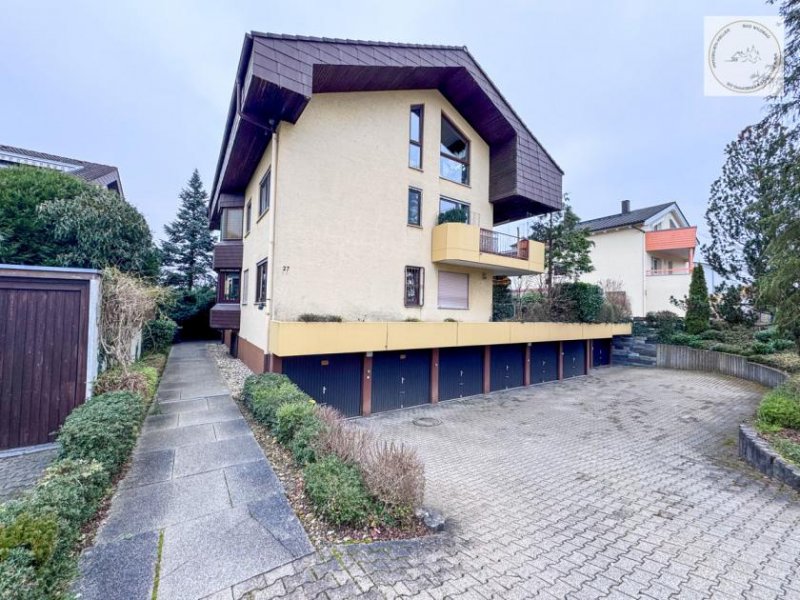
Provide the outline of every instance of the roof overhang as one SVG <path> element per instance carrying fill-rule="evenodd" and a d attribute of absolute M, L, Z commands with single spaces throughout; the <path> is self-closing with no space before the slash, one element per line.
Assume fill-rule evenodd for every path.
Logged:
<path fill-rule="evenodd" d="M 219 194 L 242 194 L 266 148 L 272 134 L 280 121 L 297 122 L 313 94 L 325 92 L 436 89 L 458 110 L 490 147 L 490 201 L 494 204 L 495 224 L 562 209 L 562 171 L 527 128 L 465 48 L 392 44 L 314 39 L 252 33 L 245 36 L 209 206 L 212 224 L 218 222 Z"/>

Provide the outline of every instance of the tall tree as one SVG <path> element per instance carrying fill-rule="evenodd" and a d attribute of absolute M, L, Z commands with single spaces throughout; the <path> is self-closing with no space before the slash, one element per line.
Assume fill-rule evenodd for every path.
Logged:
<path fill-rule="evenodd" d="M 165 284 L 190 290 L 197 286 L 210 285 L 214 280 L 211 274 L 212 254 L 215 242 L 210 230 L 207 212 L 207 194 L 203 187 L 199 172 L 195 169 L 186 187 L 181 190 L 179 197 L 181 202 L 176 219 L 165 227 L 167 238 L 161 245 L 163 268 L 162 277 Z"/>
<path fill-rule="evenodd" d="M 696 265 L 693 270 L 686 302 L 685 326 L 687 333 L 694 334 L 698 334 L 709 328 L 711 312 L 707 286 L 703 267 L 700 265 Z"/>
<path fill-rule="evenodd" d="M 781 125 L 766 122 L 744 129 L 736 140 L 727 146 L 725 152 L 727 157 L 722 174 L 712 185 L 706 218 L 712 242 L 701 248 L 711 267 L 726 278 L 747 286 L 755 286 L 766 269 L 765 251 L 771 240 L 770 221 L 787 206 L 796 201 L 796 182 L 800 174 L 800 153 L 797 145 L 788 134 L 788 129 Z"/>
<path fill-rule="evenodd" d="M 101 269 L 115 267 L 122 272 L 153 280 L 157 279 L 159 268 L 159 257 L 147 222 L 138 210 L 117 194 L 93 185 L 91 185 L 75 198 L 60 198 L 42 203 L 38 208 L 38 218 L 43 226 L 49 233 L 54 245 L 49 264 L 63 266 Z"/>
<path fill-rule="evenodd" d="M 570 280 L 577 280 L 581 274 L 591 272 L 594 268 L 591 263 L 590 251 L 593 243 L 589 238 L 589 231 L 580 227 L 580 219 L 571 208 L 568 194 L 564 194 L 564 209 L 557 213 L 552 213 L 538 217 L 531 225 L 531 233 L 529 238 L 544 243 L 545 247 L 545 264 L 548 290 L 552 289 L 554 276 L 560 276 Z"/>
<path fill-rule="evenodd" d="M 775 322 L 779 329 L 794 339 L 800 354 L 800 208 L 788 210 L 775 220 L 775 236 L 767 249 L 768 267 L 760 285 L 759 304 L 775 311 Z"/>
<path fill-rule="evenodd" d="M 784 0 L 780 5 L 779 12 L 784 21 L 785 31 L 784 66 L 783 73 L 784 77 L 782 94 L 769 98 L 769 114 L 766 120 L 788 126 L 790 135 L 794 138 L 800 137 L 797 125 L 800 120 L 800 0 Z M 769 0 L 769 4 L 776 4 L 776 0 Z"/>

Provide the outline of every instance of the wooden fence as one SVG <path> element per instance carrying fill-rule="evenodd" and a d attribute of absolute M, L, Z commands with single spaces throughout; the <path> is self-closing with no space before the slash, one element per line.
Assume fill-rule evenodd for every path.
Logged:
<path fill-rule="evenodd" d="M 659 344 L 657 348 L 657 367 L 722 373 L 755 382 L 771 388 L 781 385 L 788 377 L 784 372 L 768 366 L 748 361 L 745 357 L 737 355 L 673 345 Z"/>

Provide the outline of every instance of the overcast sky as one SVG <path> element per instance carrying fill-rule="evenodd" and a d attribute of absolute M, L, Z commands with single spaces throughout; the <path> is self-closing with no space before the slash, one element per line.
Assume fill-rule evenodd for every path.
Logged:
<path fill-rule="evenodd" d="M 746 16 L 776 14 L 776 8 L 759 0 L 683 1 L 448 0 L 358 1 L 159 1 L 47 2 L 4 0 L 0 24 L 0 143 L 119 166 L 127 199 L 141 209 L 158 237 L 175 214 L 178 193 L 196 166 L 210 189 L 244 32 L 251 30 L 345 38 L 466 45 L 536 136 L 565 171 L 564 188 L 582 219 L 618 212 L 620 199 L 630 199 L 633 208 L 676 200 L 692 222 L 701 225 L 710 185 L 721 169 L 725 144 L 764 114 L 761 98 L 715 98 L 703 96 L 703 17 L 707 15 Z"/>

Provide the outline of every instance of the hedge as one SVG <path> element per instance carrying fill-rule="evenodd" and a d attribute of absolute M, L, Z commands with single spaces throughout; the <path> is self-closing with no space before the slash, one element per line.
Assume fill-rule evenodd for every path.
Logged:
<path fill-rule="evenodd" d="M 131 454 L 148 407 L 157 386 L 159 373 L 164 363 L 163 358 L 151 356 L 133 366 L 131 373 L 137 373 L 145 382 L 147 396 L 131 391 L 114 391 L 95 396 L 73 411 L 62 426 L 57 437 L 60 448 L 59 456 L 33 488 L 20 498 L 0 506 L 0 599 L 37 600 L 69 598 L 68 585 L 77 572 L 77 554 L 74 549 L 81 539 L 81 528 L 94 517 L 102 501 L 110 491 L 111 483 Z"/>
<path fill-rule="evenodd" d="M 174 320 L 162 317 L 148 322 L 144 328 L 142 338 L 142 348 L 143 352 L 168 352 L 168 351 L 174 340 L 178 328 L 178 324 Z"/>
<path fill-rule="evenodd" d="M 246 406 L 250 409 L 257 420 L 271 429 L 275 426 L 278 408 L 282 405 L 291 402 L 308 402 L 312 400 L 287 377 L 281 374 L 267 373 L 259 375 L 248 377 L 243 388 L 242 396 Z"/>

